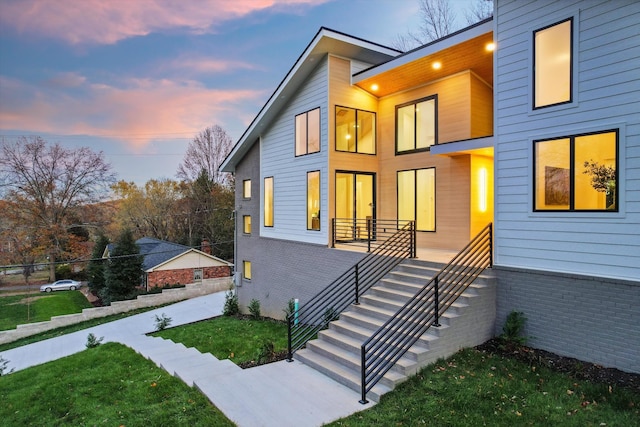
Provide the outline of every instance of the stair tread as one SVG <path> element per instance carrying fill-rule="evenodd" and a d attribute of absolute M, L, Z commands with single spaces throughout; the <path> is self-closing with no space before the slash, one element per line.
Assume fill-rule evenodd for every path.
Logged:
<path fill-rule="evenodd" d="M 332 339 L 344 342 L 353 348 L 357 349 L 357 354 L 359 355 L 360 348 L 363 343 L 363 340 L 360 340 L 341 333 L 339 331 L 328 329 L 321 332 L 320 334 Z M 408 351 L 415 355 L 428 351 L 428 349 L 418 344 L 414 344 Z"/>

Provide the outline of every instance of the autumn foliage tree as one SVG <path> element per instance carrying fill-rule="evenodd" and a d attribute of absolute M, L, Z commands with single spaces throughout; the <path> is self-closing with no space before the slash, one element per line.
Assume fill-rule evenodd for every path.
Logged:
<path fill-rule="evenodd" d="M 110 185 L 115 181 L 115 175 L 111 171 L 111 167 L 105 160 L 102 152 L 97 153 L 86 147 L 75 149 L 65 149 L 59 143 L 49 144 L 41 137 L 19 137 L 15 142 L 9 142 L 3 139 L 0 154 L 0 190 L 2 197 L 7 203 L 8 211 L 3 213 L 12 221 L 14 230 L 22 230 L 23 236 L 32 236 L 32 257 L 48 255 L 50 266 L 50 280 L 55 280 L 55 263 L 62 258 L 73 257 L 74 240 L 79 236 L 72 231 L 80 217 L 81 207 L 100 201 L 108 195 Z"/>

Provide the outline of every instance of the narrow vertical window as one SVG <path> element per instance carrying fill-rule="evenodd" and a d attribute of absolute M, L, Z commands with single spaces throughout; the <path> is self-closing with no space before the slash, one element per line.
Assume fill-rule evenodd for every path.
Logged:
<path fill-rule="evenodd" d="M 573 19 L 569 19 L 534 32 L 534 103 L 533 107 L 537 108 L 566 103 L 572 101 L 572 31 Z"/>
<path fill-rule="evenodd" d="M 437 143 L 437 95 L 429 97 L 396 107 L 396 153 L 403 153 L 426 150 L 431 146 Z"/>
<path fill-rule="evenodd" d="M 246 260 L 244 260 L 243 263 L 243 275 L 244 279 L 249 280 L 251 280 L 252 276 L 251 267 L 251 262 Z"/>
<path fill-rule="evenodd" d="M 295 116 L 295 156 L 299 156 L 314 153 L 320 151 L 320 107 Z"/>
<path fill-rule="evenodd" d="M 243 233 L 247 234 L 251 234 L 251 216 L 249 215 L 244 215 L 243 218 Z"/>
<path fill-rule="evenodd" d="M 274 177 L 268 177 L 264 179 L 264 227 L 274 227 Z"/>
<path fill-rule="evenodd" d="M 251 180 L 249 179 L 247 180 L 243 180 L 243 198 L 246 199 L 250 199 L 251 197 Z"/>
<path fill-rule="evenodd" d="M 397 202 L 397 216 L 399 221 L 415 220 L 416 224 L 416 230 L 421 231 L 435 231 L 435 168 L 424 169 L 401 171 L 397 172 L 397 189 L 398 193 Z"/>
<path fill-rule="evenodd" d="M 570 136 L 544 140 L 534 141 L 534 210 L 541 211 L 617 211 L 618 195 L 617 153 L 618 149 L 618 130 Z"/>
<path fill-rule="evenodd" d="M 320 171 L 307 172 L 307 230 L 320 230 Z"/>

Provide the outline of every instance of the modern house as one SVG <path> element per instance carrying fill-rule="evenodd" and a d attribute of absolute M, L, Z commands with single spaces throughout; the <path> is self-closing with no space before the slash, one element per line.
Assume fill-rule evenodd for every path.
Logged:
<path fill-rule="evenodd" d="M 204 280 L 230 276 L 232 264 L 211 255 L 208 243 L 204 240 L 201 251 L 184 245 L 149 237 L 144 237 L 137 240 L 136 243 L 140 249 L 140 253 L 143 257 L 144 283 L 145 288 L 161 287 L 168 285 L 183 285 L 202 282 Z M 105 249 L 104 257 L 108 258 L 112 245 L 108 245 Z"/>
<path fill-rule="evenodd" d="M 449 260 L 489 224 L 495 223 L 489 249 L 493 267 L 485 289 L 480 291 L 483 306 L 467 318 L 468 332 L 452 332 L 449 347 L 440 356 L 499 333 L 509 311 L 523 311 L 528 320 L 526 332 L 532 346 L 630 371 L 640 372 L 640 29 L 640 3 L 630 1 L 496 2 L 494 17 L 405 53 L 322 27 L 227 157 L 221 168 L 236 175 L 236 282 L 241 305 L 258 298 L 265 313 L 280 319 L 289 299 L 296 298 L 302 308 L 314 301 L 314 296 L 354 267 L 357 284 L 358 266 L 389 233 L 411 228 L 412 257 L 423 262 Z M 390 287 L 398 287 L 399 276 L 415 278 L 427 265 L 403 265 L 406 270 L 373 286 L 364 305 L 376 305 L 390 317 L 400 303 L 380 300 Z M 325 354 L 337 347 L 360 347 L 354 328 L 340 344 L 306 344 Z M 405 366 L 392 370 L 410 374 L 417 368 Z M 343 325 L 337 324 L 324 334 L 326 339 Z M 448 328 L 465 322 L 448 319 Z M 398 292 L 411 300 L 407 286 Z M 314 365 L 307 353 L 299 358 Z M 353 305 L 359 316 L 367 309 Z"/>

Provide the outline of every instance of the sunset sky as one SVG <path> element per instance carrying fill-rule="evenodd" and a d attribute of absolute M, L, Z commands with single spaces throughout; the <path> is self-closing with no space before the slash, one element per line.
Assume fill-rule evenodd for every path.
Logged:
<path fill-rule="evenodd" d="M 142 184 L 152 178 L 173 178 L 190 140 L 207 126 L 218 124 L 237 140 L 321 26 L 390 46 L 397 34 L 417 29 L 418 0 L 52 0 L 0 0 L 0 137 L 9 142 L 20 136 L 38 135 L 50 142 L 58 142 L 67 147 L 87 146 L 103 153 L 121 179 Z M 452 0 L 458 12 L 460 22 L 464 21 L 462 11 L 472 0 Z"/>

